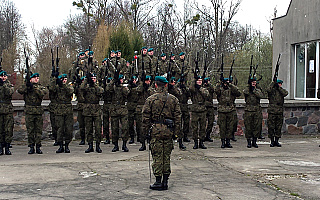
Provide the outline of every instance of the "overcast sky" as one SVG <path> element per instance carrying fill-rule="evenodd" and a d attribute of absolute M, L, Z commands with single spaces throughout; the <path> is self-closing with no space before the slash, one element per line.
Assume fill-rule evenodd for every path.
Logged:
<path fill-rule="evenodd" d="M 27 26 L 27 29 L 30 33 L 31 27 L 34 23 L 35 28 L 39 30 L 43 27 L 50 27 L 62 25 L 66 21 L 70 15 L 80 12 L 72 5 L 73 0 L 56 0 L 52 1 L 42 0 L 13 0 L 14 4 L 18 8 L 20 15 L 21 13 L 23 23 Z M 256 29 L 260 29 L 264 33 L 268 33 L 270 27 L 268 21 L 273 15 L 274 9 L 276 6 L 278 11 L 276 16 L 281 16 L 286 14 L 289 5 L 291 0 L 243 0 L 241 4 L 240 9 L 235 18 L 240 24 L 247 25 L 245 24 L 251 25 Z M 198 2 L 204 2 L 208 0 L 198 0 Z M 175 2 L 183 2 L 183 0 L 178 0 Z"/>

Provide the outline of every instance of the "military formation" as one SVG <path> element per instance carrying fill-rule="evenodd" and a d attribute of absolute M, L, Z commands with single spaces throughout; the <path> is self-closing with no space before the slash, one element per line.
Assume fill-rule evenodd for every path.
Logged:
<path fill-rule="evenodd" d="M 79 123 L 81 141 L 79 145 L 88 145 L 85 153 L 97 152 L 102 154 L 101 143 L 113 145 L 112 152 L 120 151 L 129 152 L 128 144 L 138 142 L 142 144 L 138 151 L 143 151 L 147 149 L 146 143 L 150 144 L 153 160 L 152 169 L 157 181 L 149 188 L 155 190 L 168 190 L 168 179 L 171 172 L 170 163 L 170 155 L 174 146 L 173 142 L 176 138 L 180 149 L 185 150 L 184 142 L 190 142 L 191 135 L 194 143 L 193 149 L 207 149 L 204 142 L 213 142 L 211 135 L 215 120 L 213 98 L 218 100 L 217 115 L 221 142 L 221 148 L 232 148 L 231 141 L 236 141 L 234 137 L 238 123 L 235 100 L 243 94 L 245 99 L 245 111 L 244 115 L 245 133 L 248 148 L 258 148 L 257 141 L 261 134 L 262 126 L 262 110 L 260 104 L 260 99 L 265 98 L 265 92 L 270 102 L 268 110 L 268 135 L 271 141 L 270 147 L 280 147 L 281 129 L 283 121 L 283 111 L 284 97 L 289 94 L 282 86 L 283 81 L 277 79 L 277 71 L 270 86 L 263 91 L 260 87 L 251 67 L 247 86 L 242 93 L 233 82 L 231 72 L 228 78 L 224 77 L 222 62 L 220 79 L 215 86 L 206 74 L 207 67 L 205 62 L 204 71 L 200 75 L 198 53 L 195 62 L 196 66 L 193 70 L 186 59 L 186 54 L 182 51 L 177 60 L 172 52 L 168 57 L 163 53 L 158 57 L 154 56 L 154 48 L 142 47 L 140 55 L 136 55 L 131 63 L 121 57 L 121 50 L 113 51 L 99 64 L 90 48 L 79 54 L 67 74 L 60 74 L 58 51 L 55 60 L 52 52 L 52 71 L 49 85 L 45 86 L 40 85 L 40 74 L 31 72 L 28 63 L 28 56 L 26 56 L 26 74 L 25 83 L 21 85 L 18 91 L 24 98 L 29 150 L 28 154 L 42 154 L 41 148 L 41 141 L 43 121 L 42 116 L 44 111 L 41 103 L 44 97 L 48 92 L 50 101 L 49 108 L 54 146 L 58 146 L 56 153 L 71 153 L 69 145 L 73 137 L 73 107 L 71 103 L 72 99 L 77 99 L 77 119 Z M 7 78 L 7 73 L 1 69 L 0 76 L 0 155 L 11 155 L 10 146 L 13 133 L 13 109 L 11 101 L 14 90 L 12 85 Z M 122 145 L 118 146 L 121 139 Z"/>

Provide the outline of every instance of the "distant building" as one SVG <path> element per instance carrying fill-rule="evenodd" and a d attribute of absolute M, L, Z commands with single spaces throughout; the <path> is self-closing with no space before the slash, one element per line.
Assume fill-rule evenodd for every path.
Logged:
<path fill-rule="evenodd" d="M 273 65 L 274 67 L 280 52 L 281 54 L 281 62 L 279 74 L 279 78 L 284 80 L 284 86 L 289 92 L 288 99 L 307 100 L 314 100 L 318 99 L 317 94 L 318 90 L 320 90 L 320 74 L 319 70 L 320 60 L 320 0 L 291 0 L 289 7 L 285 16 L 280 17 L 273 19 Z"/>

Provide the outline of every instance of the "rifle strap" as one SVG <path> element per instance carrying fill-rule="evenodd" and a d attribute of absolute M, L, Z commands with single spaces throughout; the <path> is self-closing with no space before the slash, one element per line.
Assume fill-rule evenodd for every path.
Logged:
<path fill-rule="evenodd" d="M 169 93 L 167 93 L 166 99 L 163 106 L 159 115 L 159 119 L 160 118 L 165 106 L 169 96 Z"/>

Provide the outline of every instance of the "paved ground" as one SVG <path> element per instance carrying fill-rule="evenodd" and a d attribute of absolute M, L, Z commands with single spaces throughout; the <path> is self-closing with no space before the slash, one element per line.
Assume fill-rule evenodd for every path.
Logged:
<path fill-rule="evenodd" d="M 84 151 L 88 146 L 79 146 L 77 141 L 72 142 L 70 154 L 55 154 L 56 147 L 52 147 L 52 141 L 44 141 L 43 146 L 44 155 L 27 155 L 28 147 L 22 143 L 13 145 L 11 156 L 0 156 L 0 199 L 231 199 L 320 199 L 320 164 L 319 147 L 320 139 L 312 136 L 306 137 L 301 136 L 295 137 L 284 136 L 281 140 L 283 147 L 279 148 L 270 148 L 267 140 L 258 142 L 259 148 L 246 149 L 246 140 L 242 137 L 238 137 L 238 141 L 233 143 L 234 149 L 220 149 L 220 140 L 216 140 L 212 143 L 204 143 L 208 146 L 208 150 L 192 150 L 192 143 L 187 144 L 187 151 L 179 150 L 176 143 L 172 156 L 172 174 L 169 180 L 169 191 L 153 191 L 149 189 L 148 151 L 138 152 L 139 144 L 129 145 L 130 153 L 119 152 L 111 153 L 112 145 L 102 145 L 102 154 L 95 153 L 85 154 Z"/>

